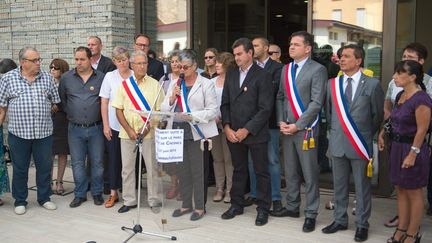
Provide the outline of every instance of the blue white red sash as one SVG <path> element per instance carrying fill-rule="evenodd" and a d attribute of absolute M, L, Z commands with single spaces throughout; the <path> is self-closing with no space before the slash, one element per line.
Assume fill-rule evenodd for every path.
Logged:
<path fill-rule="evenodd" d="M 338 78 L 340 79 L 333 78 L 331 81 L 332 93 L 333 101 L 335 105 L 337 114 L 339 118 L 339 122 L 341 123 L 343 130 L 353 147 L 360 156 L 360 157 L 369 162 L 368 167 L 368 176 L 372 176 L 372 157 L 368 148 L 367 144 L 364 139 L 352 118 L 349 111 L 349 107 L 347 103 L 346 99 L 343 93 L 343 75 Z"/>
<path fill-rule="evenodd" d="M 181 82 L 181 87 L 180 92 L 182 93 L 178 96 L 177 97 L 177 103 L 180 107 L 182 111 L 182 113 L 189 113 L 191 112 L 189 106 L 188 107 L 187 94 L 187 90 L 186 85 L 184 79 L 182 79 Z M 199 127 L 195 124 L 195 125 L 192 124 L 195 129 L 201 138 L 201 139 L 205 139 L 205 137 L 203 133 Z"/>
<path fill-rule="evenodd" d="M 305 109 L 299 94 L 298 93 L 295 82 L 296 75 L 294 61 L 286 65 L 285 80 L 285 84 L 287 96 L 288 97 L 290 106 L 296 120 L 297 121 L 301 116 L 305 110 Z M 311 125 L 306 127 L 305 132 L 303 148 L 304 150 L 308 150 L 308 147 L 313 148 L 315 147 L 313 135 L 313 130 L 317 125 L 320 118 L 319 113 L 316 118 Z M 308 144 L 308 139 L 309 141 L 309 147 Z"/>
<path fill-rule="evenodd" d="M 151 109 L 148 103 L 142 93 L 139 89 L 137 84 L 133 76 L 132 75 L 129 79 L 125 79 L 122 83 L 123 86 L 125 90 L 135 109 L 141 111 L 150 111 Z M 147 119 L 145 117 L 141 116 L 141 117 L 145 123 Z"/>

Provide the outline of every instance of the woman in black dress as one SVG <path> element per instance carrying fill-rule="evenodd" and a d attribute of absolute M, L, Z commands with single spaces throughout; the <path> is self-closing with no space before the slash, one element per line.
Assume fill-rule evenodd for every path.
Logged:
<path fill-rule="evenodd" d="M 68 137 L 68 121 L 66 117 L 66 113 L 62 110 L 61 104 L 54 104 L 52 108 L 53 130 L 52 160 L 54 163 L 55 155 L 59 156 L 58 157 L 58 170 L 57 175 L 56 186 L 54 190 L 54 193 L 61 195 L 64 193 L 63 182 L 63 178 L 67 162 L 67 155 L 69 154 Z M 69 65 L 65 60 L 61 59 L 53 59 L 49 67 L 50 68 L 50 72 L 54 79 L 55 83 L 58 88 L 59 85 L 60 77 L 69 70 Z"/>

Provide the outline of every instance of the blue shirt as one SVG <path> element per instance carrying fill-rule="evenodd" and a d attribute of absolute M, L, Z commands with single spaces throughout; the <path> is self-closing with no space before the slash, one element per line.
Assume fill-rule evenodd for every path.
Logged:
<path fill-rule="evenodd" d="M 60 102 L 58 91 L 50 74 L 44 71 L 40 71 L 33 82 L 29 82 L 26 78 L 22 76 L 20 66 L 4 75 L 0 81 L 0 107 L 7 107 L 8 123 L 8 131 L 18 137 L 25 139 L 41 139 L 52 135 L 53 129 L 53 125 L 51 117 L 51 110 L 52 104 Z"/>

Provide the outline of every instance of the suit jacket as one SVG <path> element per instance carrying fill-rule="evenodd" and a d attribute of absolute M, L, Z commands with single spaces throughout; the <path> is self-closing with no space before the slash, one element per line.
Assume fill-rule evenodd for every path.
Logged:
<path fill-rule="evenodd" d="M 350 114 L 353 120 L 367 144 L 369 151 L 372 152 L 372 146 L 374 134 L 378 131 L 383 119 L 384 93 L 382 87 L 377 79 L 362 74 L 350 108 Z M 330 156 L 339 157 L 345 156 L 350 159 L 362 159 L 354 149 L 343 130 L 333 101 L 331 86 L 330 80 L 327 84 L 326 107 L 326 113 L 328 122 L 330 125 L 329 150 Z"/>
<path fill-rule="evenodd" d="M 117 68 L 114 64 L 111 59 L 103 55 L 101 55 L 97 69 L 97 70 L 102 72 L 102 73 L 106 74 L 106 73 L 117 69 Z"/>
<path fill-rule="evenodd" d="M 160 80 L 164 73 L 163 63 L 153 58 L 148 57 L 148 62 L 147 75 L 148 75 L 157 80 Z"/>
<path fill-rule="evenodd" d="M 272 129 L 278 129 L 278 124 L 276 120 L 276 98 L 279 88 L 281 73 L 281 71 L 284 65 L 275 61 L 270 58 L 269 59 L 264 66 L 264 70 L 270 73 L 272 79 L 273 93 L 274 101 L 274 105 L 269 121 L 269 128 Z"/>
<path fill-rule="evenodd" d="M 286 122 L 295 123 L 299 130 L 302 130 L 311 125 L 321 110 L 324 104 L 325 94 L 325 85 L 327 81 L 327 71 L 325 67 L 309 58 L 304 65 L 298 74 L 295 80 L 296 87 L 300 98 L 304 106 L 305 110 L 298 120 L 296 122 L 294 114 L 289 103 L 288 97 L 286 93 L 285 76 L 287 65 L 282 69 L 279 89 L 276 100 L 276 114 L 278 123 L 282 121 Z"/>
<path fill-rule="evenodd" d="M 200 129 L 203 133 L 206 138 L 217 136 L 218 132 L 216 124 L 215 119 L 218 113 L 218 105 L 216 99 L 216 95 L 214 83 L 209 80 L 198 75 L 197 79 L 191 89 L 187 97 L 188 105 L 191 111 L 192 116 L 196 118 L 192 122 L 193 124 L 197 124 Z M 176 80 L 171 82 L 164 100 L 161 105 L 161 111 L 169 111 L 174 112 L 175 108 L 177 104 L 177 99 L 171 106 L 169 103 L 169 99 L 171 95 L 173 90 L 177 84 Z M 194 128 L 191 127 L 192 133 L 195 141 L 201 139 L 201 138 Z"/>
<path fill-rule="evenodd" d="M 260 67 L 255 63 L 253 63 L 247 74 L 241 88 L 240 85 L 240 73 L 238 68 L 231 70 L 226 73 L 221 105 L 222 125 L 230 124 L 231 129 L 235 131 L 241 128 L 246 128 L 250 134 L 242 142 L 246 144 L 251 144 L 267 142 L 269 138 L 268 126 L 268 122 L 273 106 L 273 91 L 270 74 Z"/>

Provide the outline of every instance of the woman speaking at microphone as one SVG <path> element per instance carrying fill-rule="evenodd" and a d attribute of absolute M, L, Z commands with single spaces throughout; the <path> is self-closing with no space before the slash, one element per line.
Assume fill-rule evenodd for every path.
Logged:
<path fill-rule="evenodd" d="M 204 175 L 208 173 L 208 161 L 204 161 L 202 156 L 201 145 L 202 141 L 218 135 L 215 119 L 218 113 L 218 108 L 214 84 L 209 80 L 202 77 L 197 73 L 197 64 L 195 51 L 190 50 L 184 50 L 179 53 L 180 73 L 185 77 L 178 82 L 171 82 L 166 96 L 161 106 L 161 110 L 174 112 L 183 113 L 181 121 L 175 121 L 173 124 L 173 129 L 184 129 L 184 137 L 183 161 L 178 164 L 177 171 L 179 179 L 180 191 L 182 198 L 182 204 L 181 208 L 175 210 L 171 216 L 178 217 L 191 212 L 190 220 L 195 221 L 201 219 L 205 212 L 205 205 L 207 194 L 207 186 L 205 182 L 206 178 Z"/>

